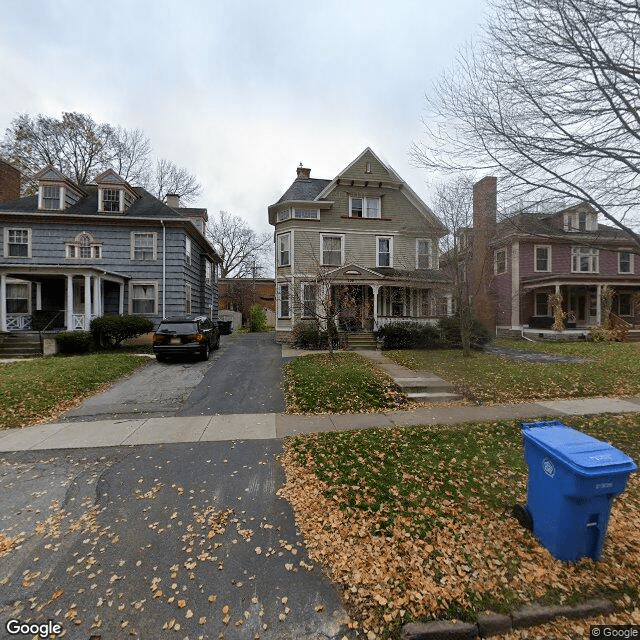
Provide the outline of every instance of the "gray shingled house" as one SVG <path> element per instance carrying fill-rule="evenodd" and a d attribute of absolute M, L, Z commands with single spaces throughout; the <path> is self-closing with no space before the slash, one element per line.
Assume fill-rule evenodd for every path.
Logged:
<path fill-rule="evenodd" d="M 0 257 L 0 332 L 26 331 L 46 323 L 69 330 L 87 330 L 92 318 L 104 315 L 140 315 L 157 322 L 163 317 L 182 314 L 206 314 L 216 321 L 218 312 L 217 269 L 220 259 L 205 237 L 206 209 L 180 207 L 178 196 L 168 196 L 165 204 L 142 188 L 131 186 L 112 170 L 105 171 L 89 185 L 77 185 L 50 165 L 37 174 L 38 194 L 19 198 L 20 175 L 14 168 L 0 161 L 0 235 L 2 242 Z"/>

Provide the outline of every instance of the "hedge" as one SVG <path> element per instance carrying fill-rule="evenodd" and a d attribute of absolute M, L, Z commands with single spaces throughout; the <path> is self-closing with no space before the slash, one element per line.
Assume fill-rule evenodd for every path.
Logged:
<path fill-rule="evenodd" d="M 106 347 L 116 348 L 126 339 L 133 338 L 153 330 L 153 322 L 149 319 L 137 316 L 107 316 L 96 318 L 91 321 L 90 329 L 93 336 L 94 341 L 101 346 Z"/>

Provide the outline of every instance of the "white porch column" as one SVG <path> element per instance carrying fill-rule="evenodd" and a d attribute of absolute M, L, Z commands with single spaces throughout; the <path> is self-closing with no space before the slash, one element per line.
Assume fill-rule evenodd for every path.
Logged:
<path fill-rule="evenodd" d="M 602 325 L 602 318 L 601 297 L 602 285 L 598 284 L 597 286 L 597 290 L 596 294 L 597 298 L 596 303 L 596 321 L 597 325 Z M 587 313 L 587 318 L 589 312 L 587 307 L 586 315 Z"/>
<path fill-rule="evenodd" d="M 124 283 L 120 283 L 119 288 L 119 301 L 118 312 L 121 317 L 124 313 Z"/>
<path fill-rule="evenodd" d="M 66 331 L 73 331 L 73 275 L 67 275 L 66 308 L 65 321 Z"/>
<path fill-rule="evenodd" d="M 92 310 L 91 299 L 91 275 L 85 275 L 84 280 L 84 304 L 85 308 L 84 319 L 84 327 L 88 332 L 91 319 Z"/>
<path fill-rule="evenodd" d="M 377 330 L 378 314 L 378 299 L 379 285 L 371 285 L 373 293 L 373 331 Z"/>
<path fill-rule="evenodd" d="M 94 285 L 93 294 L 93 315 L 99 316 L 102 315 L 101 310 L 101 286 L 102 282 L 99 276 L 94 276 L 93 281 Z"/>
<path fill-rule="evenodd" d="M 41 288 L 41 283 L 37 281 L 36 286 L 36 310 L 40 310 L 42 309 Z"/>
<path fill-rule="evenodd" d="M 3 272 L 0 276 L 0 331 L 5 332 L 7 331 L 6 312 L 6 276 Z"/>
<path fill-rule="evenodd" d="M 557 284 L 555 286 L 555 293 L 556 295 L 560 294 L 560 286 L 561 285 Z"/>
<path fill-rule="evenodd" d="M 452 295 L 453 294 L 449 293 L 447 294 L 446 295 L 447 315 L 448 316 L 452 316 L 453 314 L 453 304 Z"/>

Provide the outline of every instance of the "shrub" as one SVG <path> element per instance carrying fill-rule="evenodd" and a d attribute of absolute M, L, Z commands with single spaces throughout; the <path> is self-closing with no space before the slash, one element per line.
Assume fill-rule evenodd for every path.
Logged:
<path fill-rule="evenodd" d="M 267 331 L 267 318 L 265 313 L 261 306 L 257 304 L 252 306 L 250 313 L 250 332 L 262 332 Z"/>
<path fill-rule="evenodd" d="M 594 342 L 608 342 L 612 341 L 621 342 L 625 342 L 628 337 L 628 330 L 624 327 L 607 328 L 603 325 L 602 325 L 592 327 L 589 335 L 589 339 Z"/>
<path fill-rule="evenodd" d="M 388 324 L 382 327 L 375 332 L 376 336 L 383 341 L 383 349 L 410 349 L 414 348 L 427 349 L 439 348 L 441 345 L 440 334 L 437 328 L 431 325 L 414 322 L 403 322 L 400 321 Z"/>
<path fill-rule="evenodd" d="M 462 348 L 462 341 L 460 333 L 460 319 L 454 316 L 439 319 L 438 324 L 441 339 L 444 346 L 448 348 Z M 491 337 L 489 331 L 482 323 L 474 320 L 472 324 L 471 337 L 471 347 L 475 349 L 479 349 L 484 345 L 491 341 Z"/>
<path fill-rule="evenodd" d="M 91 350 L 92 344 L 92 338 L 90 333 L 85 331 L 76 331 L 72 332 L 65 332 L 57 334 L 56 339 L 58 346 L 59 352 L 63 354 L 76 354 L 87 353 Z"/>
<path fill-rule="evenodd" d="M 303 321 L 295 324 L 292 330 L 292 342 L 294 346 L 303 349 L 317 349 L 324 348 L 320 346 L 324 341 L 326 344 L 326 332 L 321 331 L 319 324 L 314 321 Z"/>
<path fill-rule="evenodd" d="M 153 330 L 153 322 L 149 319 L 136 316 L 106 316 L 93 319 L 90 326 L 94 341 L 101 346 L 105 346 L 113 348 L 118 347 L 123 340 L 136 337 Z"/>

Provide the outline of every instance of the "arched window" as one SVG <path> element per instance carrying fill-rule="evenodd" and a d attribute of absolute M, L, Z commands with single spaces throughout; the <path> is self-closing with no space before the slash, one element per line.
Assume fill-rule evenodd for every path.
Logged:
<path fill-rule="evenodd" d="M 69 259 L 84 259 L 93 260 L 101 258 L 101 243 L 96 242 L 92 236 L 92 235 L 87 232 L 81 232 L 73 240 L 66 243 L 66 257 Z"/>

